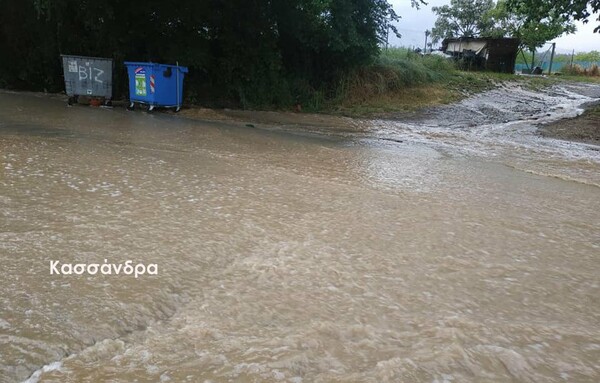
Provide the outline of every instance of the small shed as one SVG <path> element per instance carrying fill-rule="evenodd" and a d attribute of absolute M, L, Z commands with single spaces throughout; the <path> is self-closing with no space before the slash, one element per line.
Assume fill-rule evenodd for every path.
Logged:
<path fill-rule="evenodd" d="M 481 69 L 504 73 L 513 73 L 520 43 L 519 39 L 513 38 L 447 38 L 442 43 L 442 51 L 447 54 L 459 59 L 463 59 L 472 69 Z"/>

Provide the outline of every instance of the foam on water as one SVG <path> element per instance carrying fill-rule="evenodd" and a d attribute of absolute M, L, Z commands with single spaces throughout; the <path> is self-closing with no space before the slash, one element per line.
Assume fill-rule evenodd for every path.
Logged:
<path fill-rule="evenodd" d="M 60 371 L 62 364 L 61 362 L 54 362 L 44 366 L 40 369 L 36 371 L 27 379 L 22 382 L 24 383 L 38 383 L 43 373 L 49 373 L 55 371 Z"/>

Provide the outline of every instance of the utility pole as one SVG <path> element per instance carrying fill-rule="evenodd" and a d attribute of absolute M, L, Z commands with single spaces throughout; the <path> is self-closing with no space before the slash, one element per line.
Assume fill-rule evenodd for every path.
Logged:
<path fill-rule="evenodd" d="M 550 76 L 552 73 L 552 69 L 553 61 L 555 53 L 556 43 L 552 43 L 552 48 L 550 60 L 549 66 L 548 73 Z"/>
<path fill-rule="evenodd" d="M 427 51 L 427 44 L 428 36 L 432 33 L 428 30 L 426 30 L 425 33 L 425 40 L 424 51 L 424 55 Z"/>

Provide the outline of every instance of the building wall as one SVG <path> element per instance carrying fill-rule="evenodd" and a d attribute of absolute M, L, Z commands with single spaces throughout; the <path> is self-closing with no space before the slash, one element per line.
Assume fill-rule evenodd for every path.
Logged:
<path fill-rule="evenodd" d="M 513 73 L 518 50 L 519 42 L 517 39 L 510 39 L 450 39 L 444 42 L 445 52 L 453 55 L 458 58 L 462 57 L 462 53 L 466 50 L 470 50 L 478 53 L 482 58 L 480 69 L 483 69 L 497 72 L 508 73 Z"/>

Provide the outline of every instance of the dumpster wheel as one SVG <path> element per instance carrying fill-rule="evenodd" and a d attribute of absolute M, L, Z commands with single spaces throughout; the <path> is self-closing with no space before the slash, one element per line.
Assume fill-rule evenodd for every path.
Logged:
<path fill-rule="evenodd" d="M 133 111 L 135 107 L 135 103 L 134 102 L 130 102 L 129 107 L 128 105 L 126 109 L 130 111 Z"/>
<path fill-rule="evenodd" d="M 147 111 L 148 113 L 152 113 L 154 110 L 155 106 L 153 105 L 149 105 Z"/>
<path fill-rule="evenodd" d="M 68 101 L 67 102 L 69 106 L 73 105 L 78 103 L 78 97 L 79 96 L 76 95 L 68 97 Z"/>

